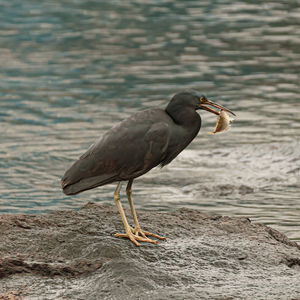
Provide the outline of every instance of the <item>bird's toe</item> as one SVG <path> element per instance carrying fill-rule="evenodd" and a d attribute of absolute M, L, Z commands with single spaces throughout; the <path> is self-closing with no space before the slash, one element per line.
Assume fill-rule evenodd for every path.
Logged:
<path fill-rule="evenodd" d="M 136 246 L 140 246 L 140 244 L 132 234 L 125 234 L 115 233 L 114 236 L 116 237 L 127 238 L 131 240 Z"/>
<path fill-rule="evenodd" d="M 147 236 L 151 236 L 161 240 L 166 240 L 166 238 L 162 236 L 160 236 L 156 234 L 145 231 L 144 230 L 144 234 Z"/>
<path fill-rule="evenodd" d="M 138 242 L 146 242 L 154 244 L 157 244 L 158 242 L 159 241 L 152 240 L 145 236 L 146 237 L 141 236 L 131 233 L 125 233 L 123 234 L 117 233 L 113 235 L 116 237 L 127 238 L 131 240 L 136 246 L 140 246 L 140 243 Z"/>
<path fill-rule="evenodd" d="M 139 227 L 134 228 L 134 230 L 131 226 L 131 230 L 134 235 L 138 236 L 142 236 L 142 237 L 150 239 L 147 237 L 150 236 L 156 238 L 160 240 L 165 240 L 166 238 L 162 236 L 160 236 L 156 234 L 149 232 L 143 230 Z"/>

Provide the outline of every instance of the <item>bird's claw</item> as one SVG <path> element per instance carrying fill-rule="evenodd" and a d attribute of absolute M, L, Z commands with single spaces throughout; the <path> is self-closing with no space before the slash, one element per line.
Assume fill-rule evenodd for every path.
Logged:
<path fill-rule="evenodd" d="M 142 242 L 146 242 L 156 244 L 159 242 L 150 239 L 146 237 L 146 238 L 136 235 L 132 234 L 134 233 L 124 234 L 117 233 L 113 235 L 116 237 L 129 238 L 136 246 L 140 246 L 140 243 L 138 241 Z"/>
<path fill-rule="evenodd" d="M 147 238 L 147 236 L 155 237 L 156 238 L 161 240 L 165 240 L 166 238 L 153 233 L 148 232 L 143 230 L 139 227 L 132 228 L 131 226 L 131 230 L 133 234 L 137 236 L 141 235 L 142 237 Z"/>
<path fill-rule="evenodd" d="M 148 236 L 152 236 L 161 240 L 164 240 L 165 238 L 152 233 L 151 233 L 141 230 L 141 228 L 134 228 L 130 227 L 130 231 L 126 232 L 128 233 L 122 234 L 118 233 L 114 234 L 115 237 L 119 237 L 126 238 L 130 239 L 136 246 L 140 246 L 140 243 L 138 242 L 146 242 L 154 244 L 156 244 L 159 242 L 146 237 Z"/>

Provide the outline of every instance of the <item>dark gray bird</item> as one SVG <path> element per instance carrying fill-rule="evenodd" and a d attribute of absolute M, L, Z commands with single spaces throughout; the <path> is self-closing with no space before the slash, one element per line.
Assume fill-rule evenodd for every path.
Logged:
<path fill-rule="evenodd" d="M 140 245 L 138 241 L 156 243 L 158 241 L 148 238 L 151 236 L 160 239 L 166 238 L 142 230 L 138 221 L 131 197 L 133 180 L 159 165 L 162 167 L 170 163 L 182 150 L 186 148 L 199 132 L 201 125 L 201 118 L 196 111 L 201 108 L 219 116 L 219 111 L 213 110 L 210 106 L 235 114 L 222 106 L 210 101 L 204 96 L 195 91 L 177 93 L 171 100 L 165 109 L 155 108 L 145 110 L 131 116 L 113 127 L 89 148 L 66 172 L 61 181 L 63 192 L 67 195 L 72 195 L 113 182 L 118 182 L 114 195 L 114 200 L 121 216 L 125 230 L 124 234 L 115 233 L 116 237 L 127 237 L 136 245 Z M 129 225 L 120 201 L 121 181 L 128 181 L 126 192 L 134 222 L 134 229 Z"/>

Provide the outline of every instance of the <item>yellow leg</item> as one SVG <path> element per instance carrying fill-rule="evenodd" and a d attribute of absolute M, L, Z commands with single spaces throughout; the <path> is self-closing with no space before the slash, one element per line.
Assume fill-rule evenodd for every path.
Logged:
<path fill-rule="evenodd" d="M 132 231 L 135 235 L 139 236 L 140 235 L 145 238 L 147 238 L 147 236 L 151 236 L 156 238 L 158 239 L 165 240 L 165 237 L 160 236 L 156 234 L 145 231 L 142 230 L 139 224 L 136 213 L 133 203 L 132 198 L 132 187 L 133 179 L 129 180 L 128 184 L 126 188 L 126 192 L 130 207 L 132 215 L 134 222 L 134 229 L 132 229 Z"/>
<path fill-rule="evenodd" d="M 133 231 L 133 230 L 129 225 L 125 214 L 120 201 L 120 196 L 121 182 L 119 182 L 116 189 L 114 193 L 114 200 L 119 212 L 121 216 L 122 221 L 125 229 L 126 234 L 121 234 L 117 233 L 116 232 L 115 237 L 124 237 L 128 238 L 137 246 L 141 245 L 140 244 L 138 241 L 154 243 L 155 244 L 158 242 L 156 241 L 151 241 L 153 240 L 146 238 L 148 237 L 142 237 L 134 234 Z"/>

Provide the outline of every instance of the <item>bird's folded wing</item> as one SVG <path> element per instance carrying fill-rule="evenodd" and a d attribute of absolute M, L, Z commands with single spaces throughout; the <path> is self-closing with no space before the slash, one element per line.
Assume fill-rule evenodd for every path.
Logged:
<path fill-rule="evenodd" d="M 66 172 L 62 180 L 62 186 L 65 192 L 73 186 L 74 193 L 78 193 L 85 190 L 106 184 L 113 181 L 124 180 L 140 176 L 159 164 L 164 155 L 166 149 L 168 145 L 169 135 L 168 124 L 164 122 L 136 124 L 133 128 L 129 121 L 123 122 L 113 128 L 87 150 Z"/>

